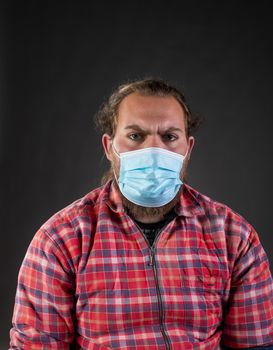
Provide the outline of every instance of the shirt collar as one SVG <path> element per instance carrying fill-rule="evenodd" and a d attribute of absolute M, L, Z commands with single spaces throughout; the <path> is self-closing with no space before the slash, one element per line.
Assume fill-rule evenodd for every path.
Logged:
<path fill-rule="evenodd" d="M 125 210 L 122 203 L 121 197 L 119 192 L 116 188 L 114 184 L 114 180 L 112 181 L 110 180 L 106 185 L 106 193 L 108 193 L 108 197 L 106 197 L 106 203 L 110 208 L 113 211 L 117 213 L 120 212 L 125 212 Z"/>
<path fill-rule="evenodd" d="M 187 184 L 183 184 L 183 186 L 179 202 L 175 205 L 175 211 L 178 216 L 182 216 L 189 217 L 204 214 L 204 208 L 202 207 L 198 198 L 198 192 L 196 191 Z M 116 188 L 113 181 L 109 181 L 105 186 L 106 193 L 108 193 L 108 195 L 105 199 L 106 204 L 110 207 L 112 211 L 121 213 L 125 212 L 119 191 Z"/>
<path fill-rule="evenodd" d="M 204 214 L 204 209 L 199 199 L 199 195 L 197 191 L 192 188 L 188 185 L 187 184 L 183 184 L 182 190 L 181 192 L 180 201 L 176 204 L 175 209 L 177 215 L 182 216 L 189 217 Z"/>

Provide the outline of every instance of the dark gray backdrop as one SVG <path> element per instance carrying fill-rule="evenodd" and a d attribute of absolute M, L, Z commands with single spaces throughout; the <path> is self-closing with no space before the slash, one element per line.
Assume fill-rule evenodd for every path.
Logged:
<path fill-rule="evenodd" d="M 55 212 L 86 193 L 99 184 L 99 178 L 108 165 L 103 156 L 99 133 L 94 129 L 92 118 L 104 98 L 120 83 L 130 79 L 151 75 L 169 80 L 183 90 L 192 109 L 207 120 L 196 136 L 197 140 L 189 171 L 189 183 L 202 192 L 227 204 L 240 213 L 257 229 L 272 266 L 273 260 L 271 207 L 272 189 L 272 117 L 273 101 L 272 92 L 273 26 L 269 7 L 270 1 L 259 1 L 258 5 L 243 1 L 171 1 L 167 2 L 151 1 L 100 1 L 100 5 L 85 1 L 47 1 L 10 1 L 1 4 L 1 45 L 0 118 L 1 196 L 1 272 L 0 349 L 7 349 L 18 270 L 31 239 L 38 228 Z"/>

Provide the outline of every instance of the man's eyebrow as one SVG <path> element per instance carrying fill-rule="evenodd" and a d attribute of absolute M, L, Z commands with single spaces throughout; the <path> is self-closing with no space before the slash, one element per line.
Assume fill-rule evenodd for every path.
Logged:
<path fill-rule="evenodd" d="M 131 129 L 140 131 L 144 131 L 140 126 L 135 124 L 133 124 L 126 126 L 125 129 Z"/>
<path fill-rule="evenodd" d="M 169 127 L 169 128 L 164 129 L 164 132 L 168 132 L 175 131 L 182 132 L 184 131 L 180 128 L 173 127 Z"/>

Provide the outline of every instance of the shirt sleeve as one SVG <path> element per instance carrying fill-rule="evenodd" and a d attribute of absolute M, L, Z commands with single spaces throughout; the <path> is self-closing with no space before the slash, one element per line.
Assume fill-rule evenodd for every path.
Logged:
<path fill-rule="evenodd" d="M 13 327 L 10 332 L 10 349 L 60 349 L 65 350 L 69 348 L 74 339 L 74 279 L 73 275 L 69 270 L 69 266 L 62 251 L 55 241 L 50 238 L 45 231 L 39 230 L 34 237 L 28 249 L 20 270 L 18 280 L 13 317 Z"/>
<path fill-rule="evenodd" d="M 273 283 L 268 260 L 265 252 L 254 229 L 252 227 L 250 233 L 246 242 L 241 242 L 232 273 L 230 293 L 229 300 L 225 312 L 222 341 L 223 345 L 229 348 L 239 349 L 246 348 L 268 346 L 273 346 Z"/>

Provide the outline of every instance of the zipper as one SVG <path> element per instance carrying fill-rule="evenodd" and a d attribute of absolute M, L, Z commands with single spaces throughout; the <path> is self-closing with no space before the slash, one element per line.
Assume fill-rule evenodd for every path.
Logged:
<path fill-rule="evenodd" d="M 149 257 L 149 264 L 153 269 L 154 276 L 155 280 L 157 295 L 158 302 L 159 316 L 159 322 L 160 330 L 162 334 L 165 343 L 166 349 L 167 350 L 171 350 L 171 347 L 169 338 L 165 330 L 163 320 L 164 320 L 163 309 L 163 305 L 160 291 L 158 278 L 156 265 L 155 258 L 155 246 L 163 229 L 173 221 L 176 216 L 176 215 L 172 217 L 171 217 L 169 221 L 166 224 L 157 234 L 153 243 L 152 247 L 151 247 L 149 242 L 145 235 L 137 224 L 137 223 L 128 216 L 129 219 L 134 223 L 145 240 L 149 249 L 150 256 Z"/>
<path fill-rule="evenodd" d="M 170 350 L 170 344 L 169 339 L 164 328 L 163 321 L 163 310 L 161 294 L 160 292 L 158 278 L 155 260 L 155 252 L 153 247 L 148 249 L 150 249 L 150 265 L 153 269 L 156 285 L 157 295 L 158 301 L 159 313 L 160 329 L 164 339 L 165 345 L 167 350 Z M 159 232 L 158 236 L 160 234 Z"/>
<path fill-rule="evenodd" d="M 152 247 L 151 247 L 149 242 L 146 237 L 143 233 L 139 226 L 135 223 L 145 240 L 148 246 L 150 255 L 149 260 L 149 264 L 153 269 L 153 270 L 156 286 L 157 295 L 159 312 L 159 322 L 160 330 L 162 334 L 165 343 L 166 349 L 166 350 L 170 350 L 171 348 L 169 339 L 164 328 L 163 319 L 163 307 L 159 284 L 157 272 L 155 258 L 155 245 L 160 235 L 163 230 L 163 228 L 159 231 L 153 243 Z"/>

